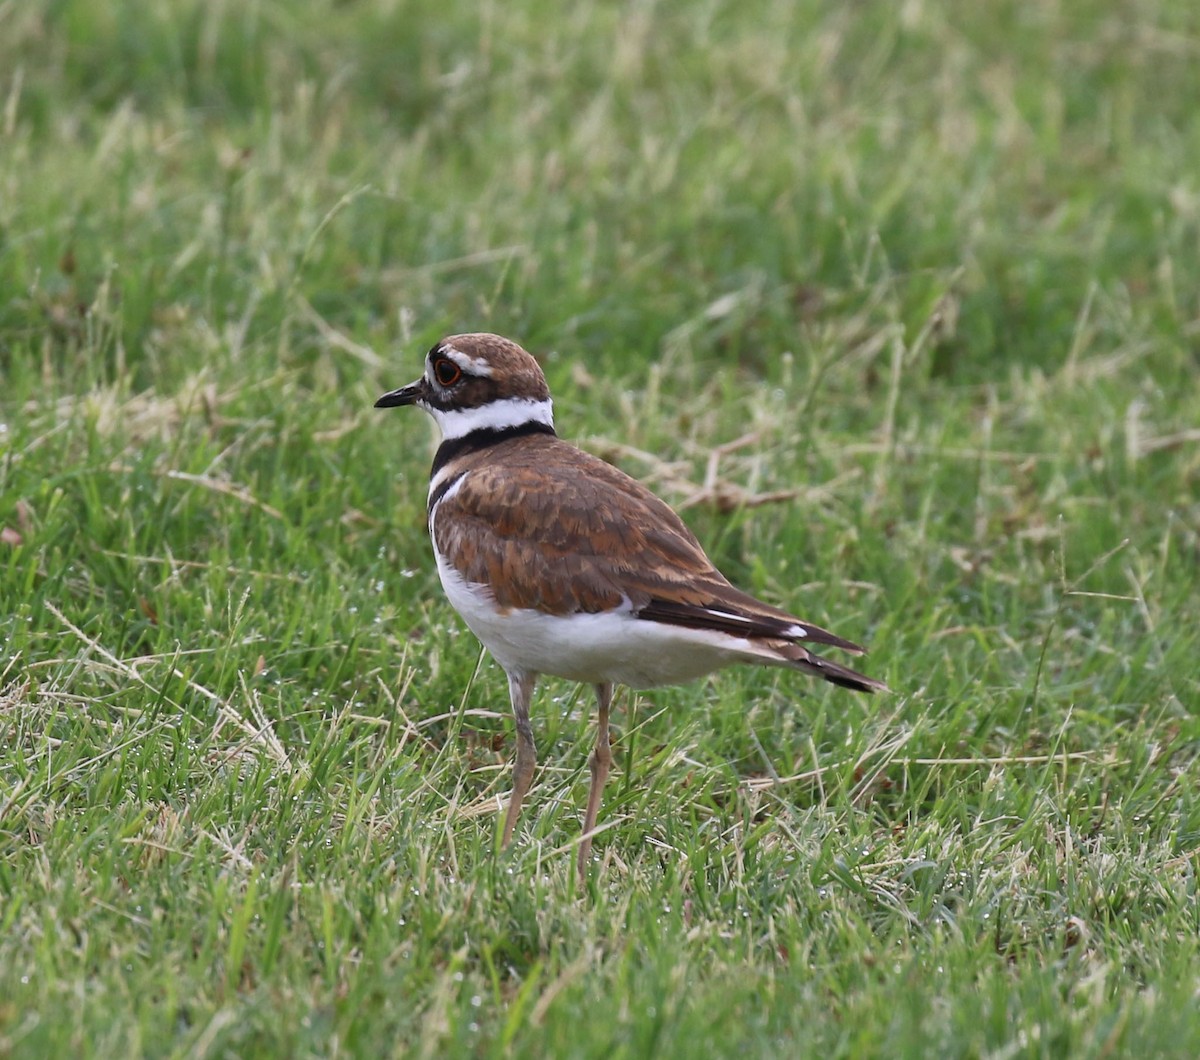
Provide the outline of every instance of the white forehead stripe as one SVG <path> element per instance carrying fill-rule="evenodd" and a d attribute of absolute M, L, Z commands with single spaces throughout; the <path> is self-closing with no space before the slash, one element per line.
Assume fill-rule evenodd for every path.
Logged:
<path fill-rule="evenodd" d="M 480 357 L 473 357 L 448 344 L 440 346 L 439 352 L 459 366 L 465 373 L 481 377 L 492 377 L 494 373 L 491 363 L 487 359 Z"/>
<path fill-rule="evenodd" d="M 475 408 L 444 410 L 429 406 L 428 410 L 438 423 L 444 440 L 451 440 L 463 437 L 477 430 L 500 430 L 522 426 L 529 423 L 540 423 L 553 428 L 552 404 L 550 400 L 511 397 L 493 401 Z"/>

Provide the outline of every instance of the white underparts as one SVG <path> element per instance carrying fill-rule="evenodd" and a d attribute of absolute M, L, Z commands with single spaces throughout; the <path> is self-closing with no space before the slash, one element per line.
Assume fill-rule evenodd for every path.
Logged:
<path fill-rule="evenodd" d="M 510 397 L 493 401 L 475 408 L 444 410 L 431 406 L 426 407 L 438 424 L 444 440 L 458 439 L 478 430 L 500 430 L 522 426 L 529 423 L 540 423 L 553 428 L 552 402 L 548 399 L 535 399 Z"/>
<path fill-rule="evenodd" d="M 558 616 L 531 609 L 500 609 L 487 586 L 466 582 L 434 545 L 438 573 L 449 601 L 473 632 L 506 671 L 548 674 L 586 683 L 620 683 L 637 689 L 684 683 L 734 663 L 747 661 L 787 666 L 787 662 L 761 642 L 717 631 L 690 628 L 637 618 L 628 604 L 612 611 Z"/>

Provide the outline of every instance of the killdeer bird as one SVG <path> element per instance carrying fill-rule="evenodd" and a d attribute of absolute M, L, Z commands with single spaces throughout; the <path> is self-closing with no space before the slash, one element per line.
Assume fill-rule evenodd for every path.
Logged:
<path fill-rule="evenodd" d="M 789 667 L 861 693 L 887 690 L 885 684 L 816 654 L 812 648 L 830 646 L 861 655 L 864 648 L 740 591 L 721 575 L 676 513 L 643 485 L 612 466 L 560 439 L 554 431 L 551 397 L 539 363 L 519 345 L 496 335 L 481 333 L 446 337 L 428 352 L 422 377 L 377 399 L 375 407 L 418 406 L 433 416 L 443 436 L 431 469 L 427 511 L 437 570 L 449 601 L 506 672 L 517 733 L 514 779 L 501 841 L 508 846 L 534 772 L 536 755 L 529 710 L 537 678 L 544 673 L 595 686 L 600 727 L 590 765 L 591 783 L 578 859 L 580 881 L 585 878 L 601 795 L 610 768 L 609 711 L 614 683 L 638 689 L 683 683 L 737 662 Z"/>

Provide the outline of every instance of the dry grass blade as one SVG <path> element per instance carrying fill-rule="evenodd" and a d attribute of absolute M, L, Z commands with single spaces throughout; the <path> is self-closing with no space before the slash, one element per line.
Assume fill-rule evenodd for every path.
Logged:
<path fill-rule="evenodd" d="M 258 508 L 266 514 L 280 521 L 287 521 L 282 512 L 257 498 L 245 487 L 208 476 L 189 473 L 173 469 L 169 469 L 162 473 L 169 479 L 194 484 L 232 498 L 242 503 Z"/>
<path fill-rule="evenodd" d="M 215 693 L 187 677 L 175 667 L 171 667 L 170 674 L 185 683 L 186 687 L 200 695 L 215 706 L 221 723 L 232 724 L 244 733 L 249 743 L 260 748 L 289 773 L 296 769 L 305 776 L 309 767 L 304 762 L 295 767 L 282 744 L 277 738 L 270 724 L 264 720 L 259 726 L 252 725 Z M 145 677 L 133 666 L 109 652 L 98 640 L 89 636 L 73 623 L 53 603 L 45 602 L 46 609 L 91 650 L 101 657 L 118 672 L 139 684 L 151 687 Z"/>

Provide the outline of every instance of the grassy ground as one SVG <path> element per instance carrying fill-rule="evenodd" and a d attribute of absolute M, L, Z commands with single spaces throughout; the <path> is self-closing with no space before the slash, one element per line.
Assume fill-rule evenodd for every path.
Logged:
<path fill-rule="evenodd" d="M 58 2 L 0 4 L 0 1056 L 661 1055 L 1029 1056 L 1197 1055 L 1200 680 L 1200 21 L 1190 0 L 819 5 L 780 0 L 610 4 Z M 512 851 L 494 853 L 513 744 L 504 683 L 440 596 L 422 523 L 431 429 L 422 415 L 373 411 L 375 396 L 417 375 L 423 351 L 443 333 L 477 328 L 515 336 L 544 359 L 563 433 L 642 477 L 678 506 L 735 582 L 874 647 L 865 668 L 897 691 L 873 701 L 773 671 L 731 671 L 697 685 L 619 699 L 615 770 L 589 888 L 579 894 L 570 868 L 587 782 L 591 694 L 548 681 L 535 706 L 541 768 Z"/>

